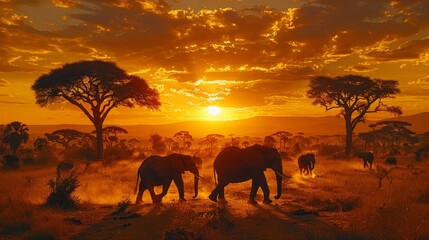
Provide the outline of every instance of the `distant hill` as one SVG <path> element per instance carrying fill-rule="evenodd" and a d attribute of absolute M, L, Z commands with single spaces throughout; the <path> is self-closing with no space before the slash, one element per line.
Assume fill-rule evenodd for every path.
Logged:
<path fill-rule="evenodd" d="M 212 133 L 218 133 L 226 136 L 233 134 L 240 136 L 266 136 L 282 130 L 288 131 L 295 135 L 298 132 L 302 132 L 306 135 L 331 135 L 344 134 L 344 119 L 332 116 L 324 117 L 277 117 L 259 116 L 253 118 L 229 121 L 191 121 L 168 124 L 156 125 L 125 125 L 121 126 L 129 132 L 128 137 L 141 137 L 145 138 L 153 133 L 157 133 L 163 136 L 171 136 L 178 131 L 187 130 L 195 137 L 203 137 Z M 91 132 L 94 128 L 90 125 L 82 125 L 65 124 L 61 125 L 29 125 L 31 136 L 40 136 L 58 129 L 70 128 L 85 132 Z M 429 112 L 387 119 L 385 120 L 396 120 L 408 122 L 412 124 L 411 129 L 416 132 L 420 133 L 429 131 Z M 364 124 L 359 124 L 355 132 L 370 131 L 369 125 L 376 122 L 372 121 L 368 121 Z"/>

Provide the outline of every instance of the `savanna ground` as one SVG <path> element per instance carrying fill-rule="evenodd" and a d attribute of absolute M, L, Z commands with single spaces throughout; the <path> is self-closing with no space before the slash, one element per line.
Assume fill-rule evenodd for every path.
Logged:
<path fill-rule="evenodd" d="M 167 230 L 191 231 L 196 239 L 429 239 L 429 166 L 427 162 L 418 163 L 403 158 L 399 163 L 382 182 L 383 187 L 379 188 L 378 179 L 365 169 L 360 159 L 344 160 L 332 160 L 324 158 L 317 158 L 314 177 L 300 176 L 296 161 L 284 161 L 283 169 L 293 178 L 283 181 L 283 196 L 278 200 L 274 200 L 275 190 L 275 175 L 269 168 L 266 172 L 274 204 L 266 205 L 262 204 L 262 191 L 258 190 L 258 206 L 246 204 L 251 182 L 228 185 L 224 192 L 229 204 L 221 205 L 211 202 L 207 197 L 214 186 L 213 173 L 211 161 L 204 162 L 201 174 L 204 178 L 200 183 L 200 192 L 197 198 L 193 200 L 193 176 L 188 172 L 184 174 L 186 202 L 177 202 L 178 196 L 175 184 L 171 185 L 169 193 L 163 200 L 163 204 L 152 205 L 148 191 L 144 195 L 144 205 L 135 205 L 134 189 L 136 181 L 136 172 L 141 162 L 136 161 L 123 161 L 103 168 L 95 163 L 85 172 L 81 166 L 77 170 L 80 186 L 74 195 L 79 198 L 80 206 L 78 210 L 62 211 L 45 208 L 43 204 L 50 191 L 47 181 L 55 176 L 55 168 L 32 168 L 13 171 L 1 171 L 0 176 L 0 238 L 9 239 L 163 239 Z M 388 169 L 378 158 L 373 169 L 379 166 Z M 119 201 L 127 209 L 118 212 Z M 132 203 L 127 207 L 129 199 Z"/>

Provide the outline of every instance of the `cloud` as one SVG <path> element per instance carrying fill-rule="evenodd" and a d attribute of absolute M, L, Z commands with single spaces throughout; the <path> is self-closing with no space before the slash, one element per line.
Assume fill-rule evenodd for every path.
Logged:
<path fill-rule="evenodd" d="M 0 87 L 7 87 L 11 85 L 8 81 L 4 79 L 0 79 Z"/>
<path fill-rule="evenodd" d="M 377 69 L 378 69 L 374 64 L 368 63 L 360 63 L 358 64 L 346 67 L 344 70 L 344 71 L 351 72 L 356 72 L 361 73 L 373 71 Z"/>
<path fill-rule="evenodd" d="M 408 41 L 396 48 L 374 51 L 369 52 L 367 55 L 368 57 L 382 61 L 387 61 L 410 60 L 414 60 L 419 59 L 422 55 L 429 54 L 429 37 L 424 39 L 414 40 Z"/>
<path fill-rule="evenodd" d="M 18 101 L 11 101 L 5 100 L 7 101 L 0 101 L 0 104 L 14 104 L 21 105 L 28 104 L 30 103 Z"/>

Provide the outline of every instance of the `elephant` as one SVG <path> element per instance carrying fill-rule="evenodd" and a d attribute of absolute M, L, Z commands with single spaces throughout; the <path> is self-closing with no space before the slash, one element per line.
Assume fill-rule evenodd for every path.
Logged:
<path fill-rule="evenodd" d="M 369 162 L 369 168 L 372 168 L 372 166 L 374 159 L 374 154 L 371 152 L 360 152 L 359 154 L 358 152 L 358 157 L 362 158 L 364 163 L 364 167 L 365 169 L 368 165 Z"/>
<path fill-rule="evenodd" d="M 394 157 L 390 157 L 385 160 L 385 164 L 392 165 L 396 165 L 397 163 L 397 159 Z"/>
<path fill-rule="evenodd" d="M 213 165 L 214 179 L 217 186 L 214 188 L 209 196 L 209 199 L 214 202 L 221 201 L 226 202 L 224 194 L 224 188 L 230 183 L 235 183 L 244 182 L 251 179 L 252 181 L 252 185 L 248 202 L 250 204 L 256 204 L 255 197 L 258 189 L 261 187 L 263 192 L 264 198 L 263 203 L 266 204 L 272 203 L 269 190 L 264 172 L 268 168 L 273 169 L 276 174 L 277 192 L 275 199 L 279 199 L 282 193 L 282 177 L 288 177 L 283 174 L 281 157 L 277 149 L 263 146 L 256 144 L 243 149 L 233 146 L 226 148 L 219 153 L 215 159 Z M 216 182 L 216 173 L 218 177 L 218 182 Z"/>
<path fill-rule="evenodd" d="M 316 160 L 315 159 L 315 155 L 311 153 L 303 155 L 301 155 L 298 159 L 298 164 L 300 171 L 301 177 L 302 175 L 303 169 L 307 176 L 309 173 L 311 176 L 312 172 L 313 168 L 314 170 Z"/>
<path fill-rule="evenodd" d="M 192 157 L 188 155 L 174 153 L 170 155 L 163 157 L 155 155 L 149 157 L 142 162 L 137 172 L 137 180 L 134 192 L 137 193 L 137 187 L 140 177 L 140 182 L 138 194 L 136 200 L 136 204 L 142 203 L 143 193 L 147 188 L 150 192 L 153 203 L 158 203 L 162 202 L 162 198 L 166 195 L 172 181 L 174 181 L 179 193 L 179 201 L 187 201 L 184 197 L 184 185 L 182 175 L 185 171 L 190 171 L 194 176 L 194 188 L 195 192 L 194 199 L 198 194 L 198 181 L 200 177 L 199 172 Z M 154 193 L 154 187 L 162 185 L 162 193 L 157 195 Z"/>
<path fill-rule="evenodd" d="M 57 171 L 57 178 L 59 178 L 60 177 L 62 172 L 68 172 L 72 169 L 73 169 L 75 165 L 74 164 L 73 162 L 69 160 L 64 160 L 66 161 L 62 161 L 57 164 L 56 173 Z"/>

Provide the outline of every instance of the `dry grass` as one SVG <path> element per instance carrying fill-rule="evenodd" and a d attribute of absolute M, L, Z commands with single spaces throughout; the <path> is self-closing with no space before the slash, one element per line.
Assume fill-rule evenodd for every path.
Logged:
<path fill-rule="evenodd" d="M 224 192 L 229 203 L 225 206 L 210 202 L 206 197 L 214 187 L 213 174 L 210 161 L 205 161 L 200 174 L 205 178 L 200 183 L 198 199 L 192 199 L 193 191 L 193 176 L 189 173 L 184 174 L 186 202 L 177 203 L 178 195 L 175 185 L 171 185 L 168 195 L 163 200 L 164 204 L 152 206 L 149 194 L 145 193 L 142 207 L 132 204 L 135 200 L 134 190 L 137 169 L 141 162 L 122 162 L 105 167 L 93 163 L 86 172 L 80 167 L 77 172 L 81 186 L 75 191 L 82 204 L 81 209 L 70 211 L 55 211 L 40 207 L 49 194 L 48 180 L 55 175 L 55 168 L 26 169 L 0 173 L 0 238 L 15 239 L 29 238 L 36 239 L 69 239 L 100 239 L 108 237 L 112 239 L 163 239 L 165 231 L 183 228 L 193 233 L 196 238 L 201 237 L 205 239 L 282 239 L 278 236 L 287 236 L 291 239 L 415 239 L 429 236 L 429 185 L 427 181 L 429 174 L 429 163 L 414 163 L 412 167 L 406 167 L 406 163 L 401 164 L 382 181 L 382 188 L 379 188 L 379 179 L 372 176 L 369 170 L 363 168 L 360 160 L 332 160 L 318 157 L 314 177 L 300 176 L 295 161 L 284 161 L 285 173 L 293 177 L 283 184 L 283 197 L 270 205 L 262 205 L 254 206 L 246 204 L 250 189 L 250 182 L 228 185 Z M 271 192 L 271 196 L 275 195 L 275 175 L 268 169 L 266 174 Z M 261 202 L 262 198 L 260 190 L 256 200 Z M 111 215 L 120 208 L 123 209 L 117 215 Z M 297 215 L 292 213 L 296 212 L 303 213 L 318 213 Z"/>

